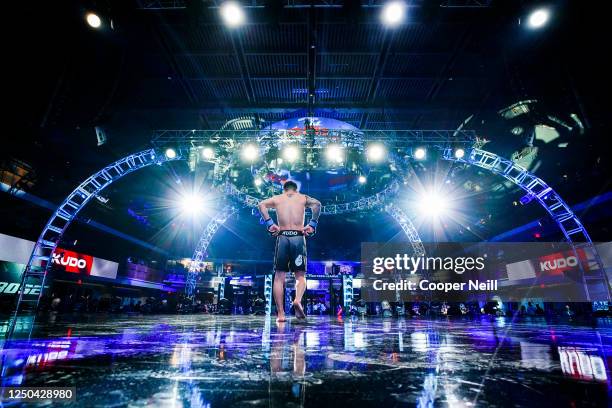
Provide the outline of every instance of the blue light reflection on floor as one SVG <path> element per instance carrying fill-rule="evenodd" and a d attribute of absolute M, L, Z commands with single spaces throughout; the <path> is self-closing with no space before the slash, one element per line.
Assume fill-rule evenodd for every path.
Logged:
<path fill-rule="evenodd" d="M 338 397 L 357 406 L 377 405 L 373 401 L 429 407 L 443 403 L 455 406 L 494 405 L 500 406 L 545 404 L 606 406 L 609 399 L 612 331 L 609 321 L 600 320 L 596 328 L 567 323 L 550 323 L 537 319 L 512 323 L 509 319 L 356 319 L 310 318 L 308 324 L 287 323 L 280 326 L 264 317 L 199 315 L 195 316 L 140 316 L 84 319 L 77 323 L 62 319 L 51 322 L 37 322 L 32 340 L 15 340 L 6 344 L 2 352 L 3 385 L 27 386 L 52 385 L 76 386 L 79 398 L 99 407 L 116 400 L 122 403 L 205 407 L 262 404 L 268 406 L 288 401 L 301 406 L 335 405 Z"/>

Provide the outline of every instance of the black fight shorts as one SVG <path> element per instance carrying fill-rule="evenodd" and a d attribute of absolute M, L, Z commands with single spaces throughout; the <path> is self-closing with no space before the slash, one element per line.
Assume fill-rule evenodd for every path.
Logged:
<path fill-rule="evenodd" d="M 284 272 L 306 272 L 307 257 L 305 237 L 301 231 L 289 230 L 285 230 L 280 232 L 277 237 L 274 261 L 274 267 L 275 271 Z"/>

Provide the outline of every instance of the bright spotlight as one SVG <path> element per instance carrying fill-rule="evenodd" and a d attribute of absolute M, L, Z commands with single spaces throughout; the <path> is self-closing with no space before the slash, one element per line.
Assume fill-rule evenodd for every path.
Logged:
<path fill-rule="evenodd" d="M 383 160 L 385 156 L 386 152 L 385 148 L 382 144 L 376 143 L 377 144 L 372 144 L 367 147 L 366 152 L 367 159 L 374 162 L 379 162 Z"/>
<path fill-rule="evenodd" d="M 287 146 L 283 149 L 282 154 L 283 158 L 289 162 L 293 162 L 297 160 L 300 154 L 298 147 L 291 145 Z"/>
<path fill-rule="evenodd" d="M 176 158 L 177 154 L 176 150 L 172 149 L 174 148 L 169 148 L 165 151 L 165 155 L 167 159 L 172 159 Z"/>
<path fill-rule="evenodd" d="M 226 24 L 230 27 L 235 27 L 239 26 L 243 24 L 245 20 L 245 16 L 243 8 L 237 3 L 232 1 L 227 1 L 220 6 L 220 13 L 222 18 Z"/>
<path fill-rule="evenodd" d="M 414 158 L 418 160 L 422 160 L 425 159 L 426 155 L 426 149 L 421 147 L 418 148 L 414 150 Z"/>
<path fill-rule="evenodd" d="M 258 158 L 259 154 L 259 150 L 255 145 L 251 144 L 248 144 L 243 147 L 242 152 L 242 156 L 244 160 L 251 162 L 253 162 Z"/>
<path fill-rule="evenodd" d="M 537 9 L 532 12 L 528 17 L 527 23 L 529 27 L 533 29 L 537 29 L 541 28 L 547 24 L 550 18 L 550 14 L 549 10 L 545 9 Z"/>
<path fill-rule="evenodd" d="M 342 163 L 344 159 L 344 155 L 342 147 L 338 145 L 329 145 L 326 150 L 326 156 L 329 162 Z"/>
<path fill-rule="evenodd" d="M 255 178 L 254 182 L 255 186 L 259 187 L 260 186 L 263 184 L 263 180 L 260 178 Z"/>
<path fill-rule="evenodd" d="M 406 6 L 403 1 L 388 1 L 384 6 L 381 14 L 381 18 L 384 24 L 388 26 L 396 26 L 403 21 L 405 16 Z"/>
<path fill-rule="evenodd" d="M 418 206 L 420 213 L 424 215 L 433 217 L 442 215 L 446 211 L 447 207 L 446 199 L 440 194 L 436 192 L 431 192 L 423 194 L 419 199 Z"/>
<path fill-rule="evenodd" d="M 360 175 L 358 179 L 359 183 L 361 184 L 365 184 L 367 180 L 367 179 L 364 175 Z"/>
<path fill-rule="evenodd" d="M 460 159 L 464 157 L 465 155 L 465 150 L 461 148 L 457 148 L 454 153 L 455 158 Z"/>
<path fill-rule="evenodd" d="M 86 21 L 90 27 L 95 28 L 97 28 L 96 29 L 101 27 L 102 22 L 100 18 L 97 14 L 91 12 L 86 15 Z"/>
<path fill-rule="evenodd" d="M 194 193 L 192 194 L 187 194 L 182 197 L 180 204 L 182 212 L 186 214 L 193 215 L 197 215 L 201 213 L 204 209 L 205 202 L 202 196 Z"/>
<path fill-rule="evenodd" d="M 214 150 L 210 147 L 204 147 L 201 154 L 202 154 L 202 158 L 206 160 L 210 160 L 214 158 L 215 154 Z"/>

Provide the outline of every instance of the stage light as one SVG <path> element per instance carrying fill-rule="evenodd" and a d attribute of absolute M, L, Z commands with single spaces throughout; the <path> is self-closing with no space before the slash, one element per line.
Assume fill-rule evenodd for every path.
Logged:
<path fill-rule="evenodd" d="M 251 162 L 253 162 L 258 158 L 259 154 L 259 150 L 256 145 L 250 144 L 248 144 L 243 147 L 242 152 L 242 156 L 244 160 Z"/>
<path fill-rule="evenodd" d="M 175 150 L 172 148 L 168 148 L 167 150 L 166 148 L 165 154 L 166 158 L 171 160 L 176 158 L 177 154 L 176 150 Z"/>
<path fill-rule="evenodd" d="M 402 1 L 388 1 L 384 6 L 381 14 L 381 18 L 384 24 L 388 26 L 396 26 L 404 20 L 406 7 L 405 3 Z"/>
<path fill-rule="evenodd" d="M 95 28 L 97 28 L 96 29 L 101 27 L 102 22 L 100 18 L 97 14 L 91 12 L 86 15 L 86 21 L 90 27 Z"/>
<path fill-rule="evenodd" d="M 465 150 L 461 148 L 457 148 L 454 153 L 455 158 L 460 159 L 464 157 L 465 155 Z"/>
<path fill-rule="evenodd" d="M 383 160 L 386 154 L 386 151 L 385 146 L 379 143 L 375 143 L 368 146 L 366 150 L 366 155 L 368 159 L 369 160 L 375 162 L 379 162 Z"/>
<path fill-rule="evenodd" d="M 360 175 L 358 179 L 359 183 L 361 184 L 365 184 L 367 180 L 367 179 L 364 175 Z"/>
<path fill-rule="evenodd" d="M 547 24 L 550 18 L 550 13 L 548 9 L 540 8 L 542 9 L 537 9 L 532 12 L 528 17 L 527 23 L 529 28 L 536 29 L 541 28 Z"/>
<path fill-rule="evenodd" d="M 442 215 L 446 211 L 447 207 L 446 198 L 437 192 L 427 192 L 422 195 L 419 199 L 418 204 L 418 209 L 422 215 L 434 217 Z"/>
<path fill-rule="evenodd" d="M 263 180 L 260 178 L 255 178 L 254 182 L 255 186 L 259 187 L 260 186 L 263 184 Z"/>
<path fill-rule="evenodd" d="M 290 146 L 285 146 L 282 152 L 282 154 L 283 158 L 289 162 L 295 162 L 299 157 L 300 153 L 299 148 L 293 145 L 288 145 Z"/>
<path fill-rule="evenodd" d="M 329 145 L 326 150 L 326 156 L 329 162 L 341 163 L 344 159 L 344 153 L 342 147 L 338 145 Z"/>
<path fill-rule="evenodd" d="M 180 206 L 183 213 L 188 214 L 194 216 L 200 214 L 204 209 L 205 201 L 201 195 L 193 193 L 183 195 L 180 202 Z"/>
<path fill-rule="evenodd" d="M 220 6 L 220 13 L 222 18 L 226 24 L 230 27 L 235 27 L 239 26 L 243 24 L 245 20 L 245 16 L 243 8 L 237 3 L 232 1 L 227 1 Z"/>
<path fill-rule="evenodd" d="M 206 160 L 210 160 L 214 158 L 215 154 L 214 150 L 210 147 L 204 147 L 202 151 L 202 158 Z"/>
<path fill-rule="evenodd" d="M 421 147 L 418 148 L 414 150 L 414 158 L 418 160 L 422 160 L 426 158 L 426 149 Z"/>

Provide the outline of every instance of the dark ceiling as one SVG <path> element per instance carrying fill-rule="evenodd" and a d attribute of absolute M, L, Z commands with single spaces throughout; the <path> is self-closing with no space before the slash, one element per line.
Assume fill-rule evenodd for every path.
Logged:
<path fill-rule="evenodd" d="M 386 28 L 379 22 L 380 1 L 361 1 L 361 6 L 337 1 L 245 1 L 248 24 L 232 30 L 221 23 L 215 1 L 105 1 L 87 2 L 68 1 L 21 5 L 21 10 L 11 16 L 11 43 L 4 62 L 16 71 L 5 78 L 10 92 L 4 106 L 12 107 L 2 156 L 23 160 L 34 168 L 38 179 L 29 192 L 56 203 L 89 174 L 125 154 L 147 145 L 155 129 L 218 129 L 231 119 L 245 117 L 268 123 L 288 118 L 310 115 L 335 118 L 363 129 L 454 129 L 473 114 L 466 126 L 491 141 L 488 146 L 495 152 L 508 156 L 526 146 L 525 138 L 510 133 L 515 124 L 501 118 L 497 111 L 520 100 L 537 99 L 537 108 L 521 119 L 529 127 L 553 116 L 567 120 L 574 112 L 586 129 L 582 134 L 559 129 L 566 146 L 540 145 L 538 174 L 557 187 L 572 205 L 609 189 L 609 159 L 603 155 L 608 150 L 610 64 L 603 51 L 610 36 L 605 17 L 594 5 L 579 1 L 548 2 L 554 15 L 551 24 L 538 32 L 525 29 L 524 15 L 540 3 L 523 1 L 411 1 L 407 21 L 397 28 Z M 126 215 L 126 209 L 146 196 L 153 197 L 163 186 L 151 177 L 139 176 L 138 181 L 120 183 L 109 191 L 110 205 L 88 209 L 95 218 L 144 239 L 163 233 L 162 220 L 153 226 L 155 234 Z M 476 218 L 493 216 L 494 223 L 483 235 L 496 234 L 542 213 L 526 211 L 508 219 L 505 206 L 486 201 Z M 103 17 L 103 29 L 93 30 L 84 21 L 85 12 L 94 10 Z M 93 126 L 102 126 L 108 135 L 108 142 L 98 148 Z M 500 202 L 508 205 L 521 194 L 509 191 Z M 10 203 L 4 211 L 15 211 Z"/>

